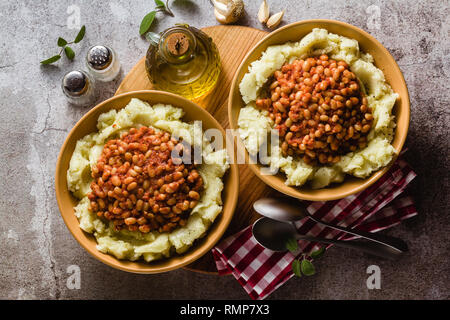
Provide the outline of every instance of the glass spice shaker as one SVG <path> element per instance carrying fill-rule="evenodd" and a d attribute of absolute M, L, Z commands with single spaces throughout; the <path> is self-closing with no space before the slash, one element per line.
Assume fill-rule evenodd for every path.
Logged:
<path fill-rule="evenodd" d="M 112 48 L 102 45 L 97 45 L 90 48 L 87 53 L 86 58 L 86 64 L 90 74 L 97 80 L 104 82 L 107 82 L 112 80 L 119 74 L 120 70 L 120 63 L 115 52 Z"/>
<path fill-rule="evenodd" d="M 145 65 L 148 77 L 156 89 L 167 91 L 184 96 L 189 99 L 193 100 L 205 95 L 211 91 L 215 86 L 218 80 L 221 69 L 220 56 L 217 48 L 213 41 L 207 34 L 200 30 L 185 24 L 179 24 L 166 30 L 160 35 L 153 33 L 148 33 L 147 38 L 151 43 L 146 55 Z"/>
<path fill-rule="evenodd" d="M 94 87 L 94 83 L 92 79 L 86 72 L 77 70 L 68 72 L 63 78 L 62 81 L 62 88 L 63 92 L 66 96 L 69 102 L 75 105 L 82 106 L 88 105 L 94 101 L 96 97 Z"/>

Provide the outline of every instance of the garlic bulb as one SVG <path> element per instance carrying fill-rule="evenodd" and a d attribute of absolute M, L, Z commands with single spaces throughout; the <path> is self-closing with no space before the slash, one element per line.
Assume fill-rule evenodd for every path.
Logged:
<path fill-rule="evenodd" d="M 244 4 L 243 0 L 210 0 L 214 6 L 214 13 L 216 18 L 220 23 L 224 24 L 228 24 L 236 22 L 244 13 Z"/>

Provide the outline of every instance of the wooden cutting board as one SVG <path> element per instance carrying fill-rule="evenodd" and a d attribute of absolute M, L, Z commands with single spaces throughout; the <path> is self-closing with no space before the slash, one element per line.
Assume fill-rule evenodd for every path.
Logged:
<path fill-rule="evenodd" d="M 265 36 L 267 32 L 243 26 L 223 26 L 219 25 L 201 29 L 212 38 L 219 50 L 222 64 L 222 71 L 215 89 L 206 96 L 194 101 L 213 115 L 224 128 L 229 128 L 227 108 L 229 91 L 233 77 L 239 65 L 249 50 L 261 39 Z M 259 180 L 247 166 L 239 164 L 240 176 L 240 192 L 237 207 L 233 218 L 225 234 L 224 238 L 241 230 L 255 221 L 259 216 L 252 208 L 253 202 L 262 197 L 279 194 L 278 192 L 272 189 Z M 152 89 L 153 87 L 147 76 L 145 68 L 145 57 L 143 57 L 125 77 L 117 90 L 116 94 L 139 90 Z M 211 251 L 192 264 L 184 268 L 188 270 L 211 274 L 218 274 Z"/>

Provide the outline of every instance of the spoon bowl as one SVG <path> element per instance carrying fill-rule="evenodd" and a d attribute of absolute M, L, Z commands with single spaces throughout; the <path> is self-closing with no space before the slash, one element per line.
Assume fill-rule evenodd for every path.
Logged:
<path fill-rule="evenodd" d="M 279 221 L 296 221 L 309 216 L 305 206 L 299 201 L 295 199 L 289 198 L 277 199 L 279 198 L 262 198 L 254 202 L 253 206 L 256 212 L 266 217 Z"/>
<path fill-rule="evenodd" d="M 264 247 L 273 251 L 286 251 L 286 244 L 289 239 L 295 238 L 297 232 L 294 226 L 290 223 L 282 222 L 263 217 L 259 219 L 253 224 L 252 229 L 253 234 L 258 243 L 259 243 Z"/>

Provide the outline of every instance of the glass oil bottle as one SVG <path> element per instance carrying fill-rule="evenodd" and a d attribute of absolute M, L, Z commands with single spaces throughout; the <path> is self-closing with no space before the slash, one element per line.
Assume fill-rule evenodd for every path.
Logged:
<path fill-rule="evenodd" d="M 160 36 L 153 33 L 147 35 L 147 39 L 152 42 L 147 52 L 145 64 L 148 77 L 156 89 L 170 92 L 181 95 L 189 99 L 194 100 L 203 96 L 210 92 L 215 86 L 218 80 L 221 68 L 220 57 L 216 46 L 210 37 L 200 30 L 186 25 L 178 25 L 164 31 Z"/>

